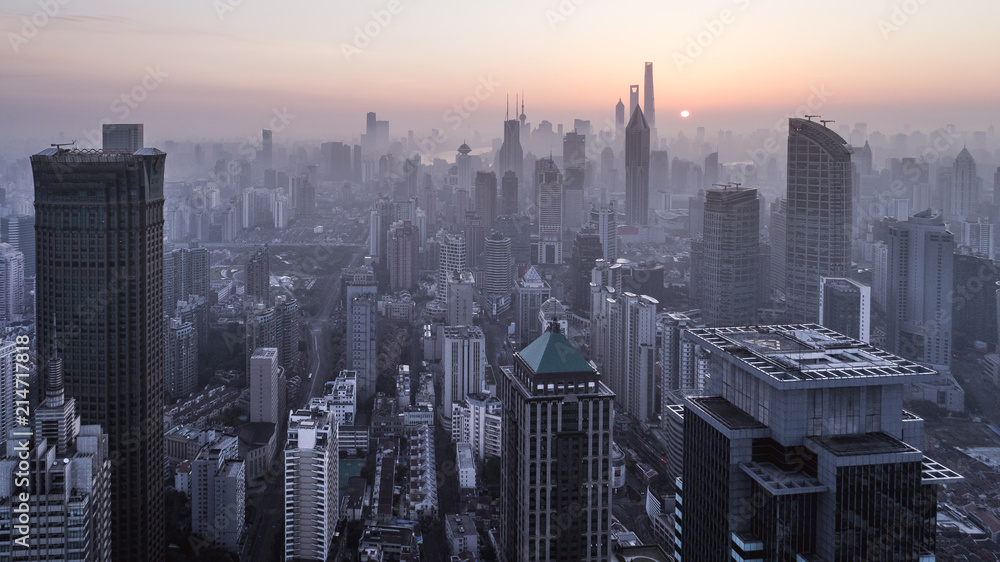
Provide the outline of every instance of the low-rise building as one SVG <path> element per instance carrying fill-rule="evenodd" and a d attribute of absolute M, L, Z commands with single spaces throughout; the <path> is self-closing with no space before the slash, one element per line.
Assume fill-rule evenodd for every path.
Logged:
<path fill-rule="evenodd" d="M 461 442 L 457 444 L 456 451 L 457 462 L 456 463 L 459 479 L 459 485 L 461 489 L 476 489 L 476 467 L 471 445 L 468 443 Z"/>
<path fill-rule="evenodd" d="M 435 461 L 434 432 L 433 425 L 425 425 L 408 431 L 408 456 L 409 478 L 406 496 L 405 514 L 408 519 L 415 520 L 427 517 L 434 517 L 438 514 L 437 475 Z"/>
<path fill-rule="evenodd" d="M 446 536 L 452 553 L 457 554 L 463 551 L 470 551 L 478 555 L 479 551 L 479 536 L 474 521 L 470 516 L 462 514 L 450 514 L 446 517 L 445 526 Z"/>

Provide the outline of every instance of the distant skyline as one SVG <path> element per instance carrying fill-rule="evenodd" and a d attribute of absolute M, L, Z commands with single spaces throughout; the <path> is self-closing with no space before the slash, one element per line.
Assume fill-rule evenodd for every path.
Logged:
<path fill-rule="evenodd" d="M 0 11 L 4 64 L 0 66 L 0 126 L 6 138 L 55 142 L 60 132 L 83 143 L 102 121 L 145 123 L 147 142 L 244 138 L 270 126 L 275 111 L 295 116 L 275 134 L 275 142 L 320 139 L 350 140 L 362 132 L 367 110 L 390 122 L 394 139 L 413 129 L 419 137 L 437 126 L 453 140 L 478 129 L 487 139 L 501 136 L 506 96 L 525 92 L 528 121 L 534 126 L 543 119 L 572 126 L 573 118 L 590 119 L 596 128 L 610 128 L 619 97 L 627 101 L 629 84 L 642 84 L 644 61 L 654 62 L 657 126 L 661 138 L 705 127 L 709 136 L 721 129 L 743 131 L 772 127 L 819 91 L 829 92 L 817 112 L 842 124 L 868 123 L 869 131 L 930 130 L 951 123 L 961 130 L 985 130 L 1000 121 L 995 95 L 1000 89 L 1000 53 L 994 47 L 992 23 L 1000 18 L 1000 2 L 935 3 L 924 0 L 797 2 L 793 0 L 718 0 L 708 3 L 642 1 L 623 4 L 597 0 L 515 0 L 499 3 L 392 0 L 334 5 L 317 0 L 281 4 L 251 0 L 176 0 L 166 3 L 97 0 L 85 3 L 51 0 L 53 17 L 45 13 L 45 2 L 8 0 Z M 453 108 L 478 92 L 477 109 L 462 118 Z"/>

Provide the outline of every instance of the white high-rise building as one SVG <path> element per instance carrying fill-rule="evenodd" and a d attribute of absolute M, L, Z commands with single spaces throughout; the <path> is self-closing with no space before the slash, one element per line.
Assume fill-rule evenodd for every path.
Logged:
<path fill-rule="evenodd" d="M 501 453 L 502 437 L 502 405 L 498 398 L 485 393 L 470 393 L 463 399 L 454 404 L 452 410 L 452 442 L 465 442 L 470 444 L 473 452 L 480 461 L 488 457 L 499 457 Z"/>
<path fill-rule="evenodd" d="M 952 320 L 954 236 L 947 229 L 940 212 L 929 209 L 911 216 L 908 221 L 890 225 L 887 294 L 887 350 L 911 360 L 927 364 L 942 372 L 948 372 L 950 368 Z"/>
<path fill-rule="evenodd" d="M 485 346 L 485 335 L 479 326 L 445 326 L 443 330 L 443 361 L 444 372 L 442 405 L 439 411 L 443 427 L 450 432 L 452 427 L 452 404 L 465 398 L 468 394 L 482 391 L 487 361 Z"/>
<path fill-rule="evenodd" d="M 25 259 L 23 253 L 15 249 L 10 243 L 0 243 L 0 320 L 10 321 L 15 319 L 24 313 L 25 306 L 24 287 Z"/>
<path fill-rule="evenodd" d="M 467 270 L 467 247 L 465 237 L 461 234 L 451 234 L 441 229 L 437 236 L 439 247 L 439 260 L 436 280 L 437 284 L 437 300 L 443 303 L 447 301 L 447 288 L 450 273 L 460 273 Z"/>
<path fill-rule="evenodd" d="M 264 422 L 280 424 L 280 418 L 278 394 L 279 388 L 279 378 L 278 349 L 271 347 L 261 347 L 256 349 L 251 358 L 249 382 L 250 386 L 250 422 Z"/>
<path fill-rule="evenodd" d="M 471 272 L 465 271 L 463 272 L 450 272 L 447 281 L 446 318 L 446 324 L 450 326 L 471 325 L 473 321 L 474 309 L 475 277 Z"/>
<path fill-rule="evenodd" d="M 237 552 L 244 532 L 245 522 L 246 473 L 244 460 L 239 458 L 239 439 L 234 436 L 224 436 L 202 447 L 192 464 L 190 478 L 190 490 L 192 513 L 192 533 L 214 545 L 232 552 Z"/>
<path fill-rule="evenodd" d="M 0 526 L 0 544 L 5 545 L 4 560 L 78 560 L 106 562 L 111 560 L 111 513 L 110 494 L 111 464 L 108 452 L 108 436 L 99 425 L 81 425 L 81 418 L 76 413 L 76 399 L 64 395 L 62 359 L 55 355 L 46 361 L 44 399 L 32 413 L 34 424 L 34 442 L 29 451 L 23 448 L 25 438 L 18 435 L 7 440 L 5 453 L 0 459 L 0 519 L 6 523 Z M 30 518 L 25 535 L 17 528 L 21 504 L 25 504 Z M 19 464 L 30 462 L 27 479 L 23 481 L 16 475 Z M 7 371 L 0 373 L 0 378 L 13 380 L 13 373 Z M 25 501 L 20 494 L 28 495 Z"/>
<path fill-rule="evenodd" d="M 966 221 L 961 223 L 963 231 L 962 241 L 964 245 L 970 248 L 972 254 L 994 259 L 994 226 L 987 218 L 980 218 L 974 221 Z"/>
<path fill-rule="evenodd" d="M 499 232 L 495 231 L 486 239 L 486 248 L 485 252 L 486 264 L 485 293 L 490 310 L 490 314 L 494 317 L 509 308 L 511 303 L 511 291 L 513 284 L 514 265 L 511 248 L 511 239 Z"/>
<path fill-rule="evenodd" d="M 330 381 L 326 383 L 323 397 L 313 398 L 310 402 L 310 406 L 320 407 L 334 415 L 338 425 L 353 425 L 355 421 L 357 402 L 357 372 L 349 370 L 342 370 L 334 381 Z"/>
<path fill-rule="evenodd" d="M 596 228 L 600 238 L 604 254 L 603 257 L 606 262 L 614 263 L 618 256 L 617 223 L 615 204 L 614 200 L 606 207 L 600 207 L 592 206 L 590 213 L 590 223 Z"/>
<path fill-rule="evenodd" d="M 608 325 L 610 349 L 606 360 L 611 390 L 616 393 L 616 398 L 621 410 L 630 414 L 640 420 L 646 420 L 655 414 L 655 379 L 654 366 L 656 354 L 656 308 L 659 302 L 648 296 L 625 292 L 611 303 Z"/>
<path fill-rule="evenodd" d="M 285 527 L 285 560 L 326 560 L 333 542 L 338 516 L 338 460 L 338 426 L 331 413 L 317 409 L 292 411 L 288 416 L 288 437 L 285 449 L 285 495 L 284 499 Z"/>
<path fill-rule="evenodd" d="M 538 264 L 562 264 L 562 245 L 564 202 L 563 176 L 551 158 L 544 158 L 537 161 L 536 165 L 535 174 L 538 196 L 538 226 L 539 230 L 538 257 Z"/>

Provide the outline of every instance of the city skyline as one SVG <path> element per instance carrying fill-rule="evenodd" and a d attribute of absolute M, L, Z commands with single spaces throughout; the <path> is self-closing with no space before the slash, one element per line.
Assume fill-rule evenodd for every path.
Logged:
<path fill-rule="evenodd" d="M 279 7 L 228 0 L 172 3 L 169 9 L 109 0 L 84 6 L 58 5 L 50 16 L 35 2 L 15 1 L 0 14 L 10 56 L 0 76 L 10 87 L 0 94 L 0 103 L 11 109 L 0 122 L 11 138 L 87 140 L 85 133 L 99 128 L 101 121 L 146 123 L 150 141 L 242 137 L 270 125 L 275 112 L 296 116 L 274 128 L 278 138 L 299 140 L 356 135 L 363 129 L 363 112 L 376 109 L 395 124 L 395 132 L 443 130 L 457 147 L 463 135 L 480 129 L 490 138 L 505 113 L 506 95 L 524 91 L 528 121 L 572 122 L 575 117 L 613 125 L 613 104 L 626 97 L 629 84 L 641 83 L 643 62 L 654 62 L 660 135 L 692 134 L 695 128 L 749 130 L 768 127 L 809 101 L 824 97 L 821 110 L 884 130 L 930 130 L 952 122 L 960 129 L 990 126 L 1000 115 L 990 97 L 1000 86 L 1000 79 L 987 72 L 1000 56 L 987 50 L 988 21 L 1000 15 L 1000 6 L 979 2 L 947 7 L 919 2 L 886 3 L 843 2 L 818 10 L 785 0 L 761 4 L 744 0 L 701 6 L 647 4 L 626 10 L 611 4 L 582 2 L 518 3 L 447 10 L 440 4 L 411 5 L 405 1 L 336 7 L 315 3 L 300 7 L 310 15 L 287 29 L 273 26 Z M 496 55 L 491 39 L 512 29 L 521 29 L 522 41 L 508 42 L 503 58 Z M 641 10 L 646 16 L 634 22 L 633 11 Z M 560 68 L 560 79 L 552 79 L 551 68 Z M 465 101 L 470 111 L 453 111 Z"/>

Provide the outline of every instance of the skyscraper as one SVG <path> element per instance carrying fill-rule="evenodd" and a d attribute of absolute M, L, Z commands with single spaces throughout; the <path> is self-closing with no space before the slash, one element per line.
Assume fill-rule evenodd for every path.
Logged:
<path fill-rule="evenodd" d="M 509 308 L 511 303 L 511 291 L 513 283 L 514 266 L 511 248 L 511 239 L 494 230 L 486 240 L 485 259 L 485 294 L 491 315 L 495 316 Z"/>
<path fill-rule="evenodd" d="M 452 427 L 452 404 L 464 399 L 468 394 L 482 391 L 487 363 L 485 335 L 479 326 L 444 326 L 443 331 L 443 352 L 442 363 L 444 371 L 442 401 L 439 418 L 446 431 L 450 432 Z"/>
<path fill-rule="evenodd" d="M 577 230 L 585 221 L 584 214 L 584 197 L 585 171 L 587 163 L 585 145 L 586 135 L 573 131 L 565 135 L 563 142 L 564 190 L 565 201 L 563 222 L 565 228 Z"/>
<path fill-rule="evenodd" d="M 524 156 L 522 147 L 520 141 L 520 122 L 516 119 L 509 119 L 504 121 L 504 133 L 503 142 L 498 153 L 497 158 L 498 167 L 497 174 L 501 176 L 508 171 L 513 171 L 519 178 L 523 173 L 523 162 Z"/>
<path fill-rule="evenodd" d="M 102 124 L 102 146 L 103 150 L 118 150 L 132 152 L 133 153 L 143 147 L 143 124 Z"/>
<path fill-rule="evenodd" d="M 625 108 L 621 97 L 615 107 L 615 112 L 616 138 L 620 138 L 624 134 L 625 126 Z"/>
<path fill-rule="evenodd" d="M 475 277 L 470 271 L 450 272 L 447 281 L 447 295 L 445 324 L 449 326 L 458 326 L 471 325 L 474 317 L 475 285 Z"/>
<path fill-rule="evenodd" d="M 538 256 L 538 264 L 562 264 L 562 247 L 564 196 L 563 177 L 551 158 L 543 158 L 536 161 L 535 176 L 538 193 L 538 227 L 539 231 Z"/>
<path fill-rule="evenodd" d="M 285 480 L 284 511 L 285 560 L 326 560 L 334 540 L 339 511 L 338 484 L 339 467 L 338 454 L 339 441 L 338 424 L 331 413 L 315 408 L 311 410 L 302 409 L 290 412 L 288 420 L 288 436 L 284 453 L 284 468 Z"/>
<path fill-rule="evenodd" d="M 419 228 L 408 221 L 396 221 L 390 228 L 388 239 L 388 265 L 391 291 L 409 290 L 416 284 L 419 272 L 418 268 L 419 248 L 420 239 Z"/>
<path fill-rule="evenodd" d="M 272 131 L 268 129 L 262 129 L 262 170 L 269 170 L 273 169 L 273 154 L 272 135 Z"/>
<path fill-rule="evenodd" d="M 608 335 L 605 339 L 609 346 L 603 367 L 608 375 L 609 386 L 616 396 L 616 402 L 622 411 L 630 414 L 640 420 L 645 421 L 655 414 L 655 381 L 654 364 L 656 360 L 656 309 L 659 303 L 653 297 L 627 292 L 608 298 L 614 302 L 609 303 Z"/>
<path fill-rule="evenodd" d="M 513 171 L 508 171 L 503 173 L 501 192 L 501 207 L 500 216 L 512 216 L 518 214 L 519 180 L 517 176 Z"/>
<path fill-rule="evenodd" d="M 77 399 L 83 424 L 100 424 L 109 437 L 109 456 L 114 459 L 111 482 L 112 551 L 115 560 L 155 561 L 164 559 L 163 412 L 164 383 L 163 378 L 163 176 L 166 153 L 153 148 L 143 148 L 133 152 L 47 149 L 31 157 L 35 186 L 37 257 L 37 318 L 55 320 L 37 322 L 37 342 L 53 342 L 56 331 L 65 372 L 65 393 Z M 51 349 L 45 344 L 38 352 L 40 372 L 45 372 Z M 82 239 L 93 259 L 80 261 Z"/>
<path fill-rule="evenodd" d="M 198 366 L 198 344 L 196 330 L 191 322 L 184 322 L 179 318 L 165 317 L 166 326 L 164 379 L 167 395 L 174 399 L 179 399 L 187 396 L 195 390 L 197 384 Z"/>
<path fill-rule="evenodd" d="M 644 226 L 648 224 L 649 204 L 650 130 L 641 110 L 637 105 L 626 128 L 626 148 L 625 152 L 626 180 L 626 223 L 635 226 Z"/>
<path fill-rule="evenodd" d="M 677 549 L 684 560 L 904 560 L 935 559 L 937 485 L 962 478 L 923 454 L 923 420 L 902 409 L 905 384 L 939 380 L 939 373 L 816 325 L 687 329 L 684 336 L 711 355 L 711 374 L 701 395 L 685 399 L 683 414 L 683 470 L 677 482 Z"/>
<path fill-rule="evenodd" d="M 611 558 L 610 524 L 612 501 L 612 433 L 614 426 L 614 395 L 602 381 L 599 371 L 581 355 L 555 325 L 515 355 L 513 367 L 503 367 L 497 393 L 503 405 L 501 472 L 499 559 L 503 562 L 553 560 L 604 562 Z"/>
<path fill-rule="evenodd" d="M 936 369 L 946 371 L 950 368 L 952 337 L 953 262 L 955 249 L 954 236 L 947 229 L 940 212 L 928 209 L 912 216 L 906 222 L 897 222 L 889 227 L 889 244 L 886 316 L 887 320 L 887 346 L 890 351 L 912 360 L 932 365 Z"/>
<path fill-rule="evenodd" d="M 493 228 L 497 214 L 497 175 L 493 172 L 477 172 L 475 182 L 476 211 L 481 215 L 483 223 L 483 228 L 485 232 L 490 232 Z"/>
<path fill-rule="evenodd" d="M 551 297 L 551 288 L 548 283 L 543 280 L 534 267 L 530 267 L 523 277 L 517 280 L 514 289 L 514 306 L 517 338 L 520 346 L 532 341 L 541 335 L 541 330 L 537 321 L 541 305 Z"/>
<path fill-rule="evenodd" d="M 244 274 L 244 299 L 249 301 L 260 302 L 266 305 L 270 305 L 270 280 L 269 251 L 266 244 L 252 253 L 245 263 Z"/>
<path fill-rule="evenodd" d="M 25 290 L 24 277 L 25 262 L 24 255 L 10 244 L 0 242 L 0 321 L 13 321 L 25 312 Z"/>
<path fill-rule="evenodd" d="M 436 279 L 436 294 L 437 300 L 444 304 L 447 300 L 447 286 L 449 274 L 454 273 L 460 273 L 467 270 L 467 246 L 465 237 L 460 234 L 450 234 L 442 230 L 438 234 L 439 254 L 438 269 Z"/>
<path fill-rule="evenodd" d="M 953 167 L 951 203 L 951 217 L 961 220 L 966 220 L 973 217 L 980 200 L 980 187 L 976 169 L 976 163 L 967 149 L 964 146 L 956 158 Z"/>
<path fill-rule="evenodd" d="M 628 115 L 631 116 L 635 113 L 635 109 L 639 107 L 639 84 L 635 84 L 630 86 L 630 102 L 628 110 Z"/>
<path fill-rule="evenodd" d="M 600 238 L 603 251 L 603 259 L 612 264 L 618 257 L 617 224 L 615 205 L 615 201 L 611 201 L 609 205 L 600 207 L 592 206 L 590 213 L 590 224 L 595 227 Z"/>
<path fill-rule="evenodd" d="M 820 304 L 819 323 L 825 327 L 842 334 L 868 344 L 870 340 L 870 331 L 871 287 L 851 279 L 841 278 L 821 277 L 820 286 Z"/>
<path fill-rule="evenodd" d="M 458 149 L 458 153 L 456 156 L 457 178 L 458 182 L 457 189 L 465 189 L 467 193 L 471 192 L 473 188 L 473 178 L 471 158 L 471 148 L 464 142 Z"/>
<path fill-rule="evenodd" d="M 824 124 L 805 119 L 790 118 L 787 157 L 786 281 L 785 288 L 788 319 L 794 322 L 816 322 L 818 313 L 820 276 L 847 277 L 850 269 L 854 190 L 851 158 L 852 150 L 843 138 Z"/>
<path fill-rule="evenodd" d="M 655 110 L 654 95 L 653 72 L 653 62 L 646 62 L 644 70 L 644 90 L 643 111 L 651 129 L 655 129 Z"/>
<path fill-rule="evenodd" d="M 692 263 L 692 268 L 699 269 L 700 286 L 697 292 L 702 296 L 700 304 L 705 324 L 711 326 L 749 325 L 753 323 L 758 305 L 759 202 L 757 190 L 748 188 L 712 188 L 705 191 L 704 231 L 698 263 Z M 696 259 L 692 251 L 692 262 Z"/>
<path fill-rule="evenodd" d="M 285 412 L 279 411 L 278 393 L 279 389 L 279 374 L 278 349 L 273 347 L 258 347 L 254 351 L 250 361 L 249 385 L 250 389 L 250 411 L 249 418 L 250 422 L 263 422 L 279 424 Z"/>
<path fill-rule="evenodd" d="M 35 217 L 31 215 L 14 215 L 0 219 L 2 242 L 10 244 L 24 255 L 24 278 L 32 278 L 36 277 L 36 265 L 35 250 L 36 246 L 35 237 Z"/>

